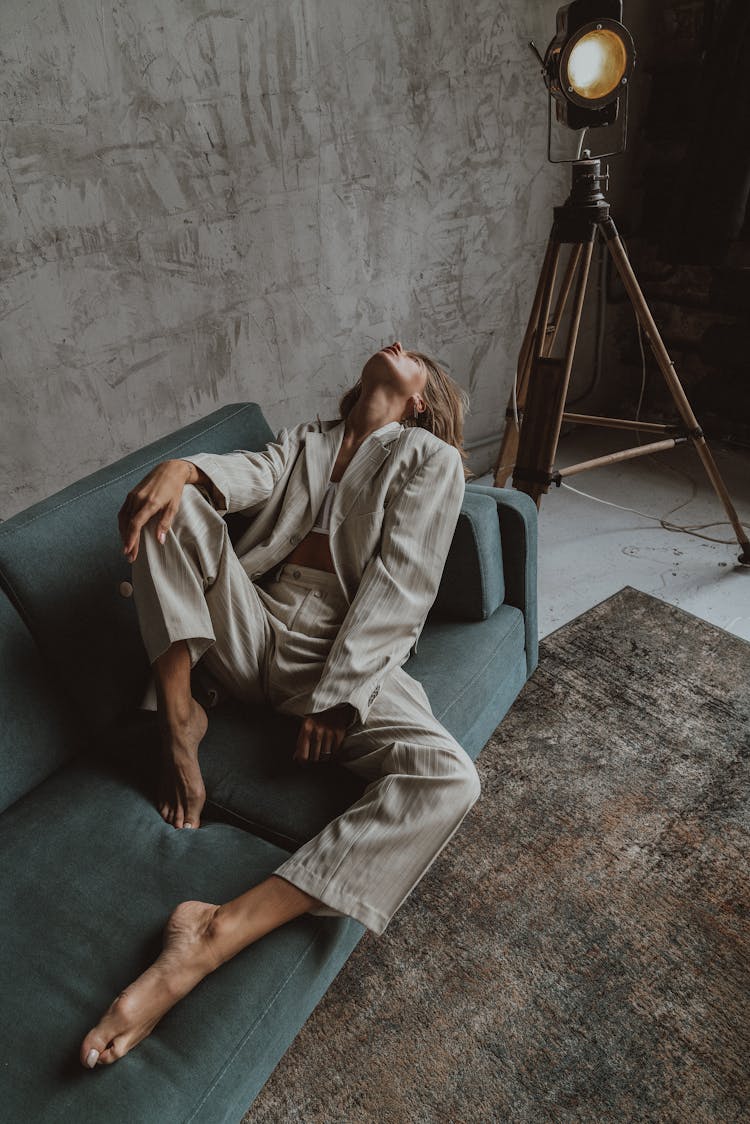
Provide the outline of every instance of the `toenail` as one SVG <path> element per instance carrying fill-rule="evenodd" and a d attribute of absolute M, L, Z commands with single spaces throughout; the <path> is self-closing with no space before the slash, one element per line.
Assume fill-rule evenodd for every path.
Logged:
<path fill-rule="evenodd" d="M 187 822 L 183 824 L 184 829 L 185 828 L 191 828 L 193 827 L 192 823 L 188 822 Z"/>
<path fill-rule="evenodd" d="M 86 1058 L 86 1063 L 89 1068 L 94 1068 L 96 1064 L 99 1057 L 99 1051 L 92 1048 L 89 1052 Z"/>

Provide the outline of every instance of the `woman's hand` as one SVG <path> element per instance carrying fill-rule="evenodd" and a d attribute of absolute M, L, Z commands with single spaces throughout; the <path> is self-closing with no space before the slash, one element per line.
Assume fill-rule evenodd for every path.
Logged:
<path fill-rule="evenodd" d="M 141 529 L 155 515 L 160 516 L 154 528 L 154 533 L 159 541 L 163 543 L 179 506 L 184 487 L 195 471 L 194 466 L 189 462 L 181 460 L 167 460 L 154 467 L 128 494 L 118 514 L 119 531 L 124 545 L 124 553 L 131 564 L 137 558 Z"/>
<path fill-rule="evenodd" d="M 306 715 L 301 724 L 293 759 L 302 764 L 328 762 L 338 754 L 346 734 L 347 729 L 355 713 L 355 708 L 348 702 L 315 714 Z"/>

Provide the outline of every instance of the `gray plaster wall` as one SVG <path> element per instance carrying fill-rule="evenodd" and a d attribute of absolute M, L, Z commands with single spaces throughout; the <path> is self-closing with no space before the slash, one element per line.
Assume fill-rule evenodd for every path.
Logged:
<path fill-rule="evenodd" d="M 546 163 L 546 93 L 528 39 L 544 47 L 553 33 L 557 2 L 508 0 L 294 0 L 212 6 L 192 0 L 5 0 L 0 11 L 0 238 L 1 518 L 9 515 L 118 457 L 229 402 L 258 400 L 274 429 L 315 415 L 336 416 L 339 394 L 356 380 L 368 355 L 394 338 L 432 353 L 471 395 L 466 441 L 471 444 L 500 431 L 551 221 L 551 207 L 567 194 L 568 169 Z M 489 468 L 497 442 L 473 447 L 474 470 Z"/>

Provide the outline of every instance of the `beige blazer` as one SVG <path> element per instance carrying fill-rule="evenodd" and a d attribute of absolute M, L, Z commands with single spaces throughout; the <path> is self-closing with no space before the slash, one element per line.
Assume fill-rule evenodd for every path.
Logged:
<path fill-rule="evenodd" d="M 365 439 L 348 465 L 335 492 L 330 519 L 330 548 L 334 566 L 350 606 L 331 649 L 313 697 L 314 713 L 342 703 L 352 703 L 363 722 L 389 671 L 407 661 L 435 598 L 464 497 L 464 467 L 458 450 L 423 428 L 405 426 Z M 217 494 L 207 497 L 221 514 L 241 511 L 253 519 L 233 546 L 247 574 L 254 580 L 281 563 L 297 543 L 312 529 L 343 439 L 344 420 L 316 420 L 283 430 L 261 451 L 236 450 L 226 454 L 203 453 L 184 457 L 207 474 Z"/>

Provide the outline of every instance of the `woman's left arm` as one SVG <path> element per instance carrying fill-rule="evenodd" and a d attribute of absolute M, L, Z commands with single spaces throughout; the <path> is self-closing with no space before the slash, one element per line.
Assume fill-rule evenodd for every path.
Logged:
<path fill-rule="evenodd" d="M 387 507 L 384 515 L 380 550 L 367 565 L 354 598 L 330 650 L 320 680 L 312 695 L 314 714 L 349 702 L 363 722 L 381 687 L 382 681 L 391 669 L 404 663 L 435 599 L 464 498 L 465 481 L 462 458 L 456 448 L 444 442 L 426 458 Z"/>

